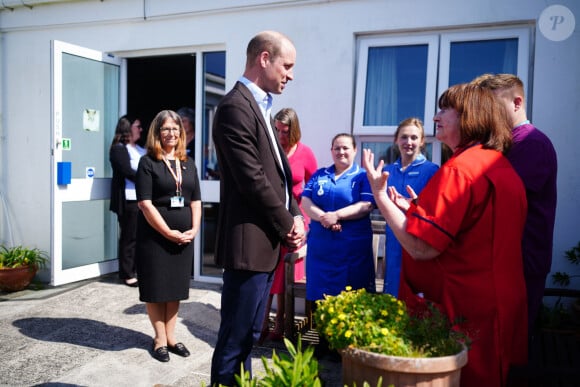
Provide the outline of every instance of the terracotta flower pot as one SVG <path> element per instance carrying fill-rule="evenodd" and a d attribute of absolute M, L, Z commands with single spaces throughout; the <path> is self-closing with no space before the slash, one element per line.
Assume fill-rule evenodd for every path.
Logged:
<path fill-rule="evenodd" d="M 350 386 L 356 385 L 362 387 L 365 381 L 371 386 L 376 386 L 379 378 L 382 377 L 382 386 L 388 386 L 392 384 L 398 387 L 411 386 L 432 387 L 452 387 L 460 385 L 460 378 L 461 368 L 467 364 L 467 351 L 465 347 L 458 355 L 432 358 L 413 358 L 383 355 L 353 348 L 348 348 L 341 351 L 342 359 L 343 384 Z"/>
<path fill-rule="evenodd" d="M 29 285 L 36 274 L 37 270 L 36 266 L 31 267 L 29 266 L 23 266 L 25 267 L 11 268 L 6 268 L 0 269 L 0 289 L 4 291 L 11 292 L 22 290 L 26 288 Z"/>

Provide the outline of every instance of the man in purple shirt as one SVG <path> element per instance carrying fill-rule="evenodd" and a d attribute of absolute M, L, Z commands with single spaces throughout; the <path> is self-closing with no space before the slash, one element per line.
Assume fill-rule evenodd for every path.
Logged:
<path fill-rule="evenodd" d="M 527 117 L 526 112 L 523 83 L 517 76 L 510 74 L 486 74 L 476 78 L 473 82 L 493 90 L 495 94 L 504 104 L 512 121 L 513 145 L 507 157 L 524 183 L 528 204 L 528 210 L 522 243 L 524 270 L 528 300 L 528 333 L 531 339 L 534 332 L 534 326 L 541 306 L 547 276 L 551 269 L 553 240 L 553 234 L 557 196 L 556 180 L 557 176 L 557 160 L 556 153 L 551 141 L 546 135 L 531 124 Z"/>

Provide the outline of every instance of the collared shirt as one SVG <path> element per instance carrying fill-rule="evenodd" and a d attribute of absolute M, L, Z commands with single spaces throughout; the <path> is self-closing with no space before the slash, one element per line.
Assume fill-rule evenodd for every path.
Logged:
<path fill-rule="evenodd" d="M 281 156 L 280 152 L 270 120 L 273 99 L 271 95 L 263 90 L 254 83 L 245 77 L 243 76 L 238 80 L 242 83 L 249 89 L 261 110 L 266 123 L 271 142 L 275 151 L 276 156 L 284 175 L 285 190 L 286 196 L 286 208 L 289 208 L 290 199 L 287 187 L 287 181 Z"/>

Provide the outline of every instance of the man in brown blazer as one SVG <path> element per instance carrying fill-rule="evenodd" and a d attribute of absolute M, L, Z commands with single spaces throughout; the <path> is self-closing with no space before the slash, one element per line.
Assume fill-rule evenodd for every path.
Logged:
<path fill-rule="evenodd" d="M 240 363 L 251 374 L 250 352 L 254 343 L 259 337 L 274 271 L 279 260 L 279 247 L 282 242 L 292 248 L 300 247 L 305 237 L 303 218 L 291 191 L 291 171 L 286 157 L 270 124 L 271 94 L 281 94 L 288 81 L 292 80 L 296 51 L 291 41 L 281 33 L 273 31 L 265 31 L 256 35 L 248 44 L 245 73 L 218 105 L 212 132 L 221 173 L 220 186 L 220 205 L 216 246 L 216 263 L 224 269 L 221 303 L 221 322 L 212 361 L 211 374 L 211 385 L 222 384 L 228 386 L 235 385 L 234 375 L 240 371 Z"/>

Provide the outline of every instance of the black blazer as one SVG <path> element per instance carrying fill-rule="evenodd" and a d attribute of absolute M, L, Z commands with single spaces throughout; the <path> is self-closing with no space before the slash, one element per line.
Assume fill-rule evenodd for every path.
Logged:
<path fill-rule="evenodd" d="M 226 269 L 231 269 L 267 272 L 274 270 L 279 259 L 279 246 L 293 226 L 294 216 L 301 213 L 291 191 L 291 172 L 288 161 L 275 136 L 276 144 L 283 162 L 283 171 L 280 166 L 273 147 L 264 118 L 250 90 L 239 81 L 221 101 L 218 106 L 213 127 L 213 139 L 216 147 L 218 163 L 221 175 L 220 184 L 220 204 L 216 245 L 216 263 Z M 290 211 L 285 207 L 286 193 L 291 201 Z"/>
<path fill-rule="evenodd" d="M 129 153 L 123 143 L 117 143 L 111 147 L 109 154 L 109 158 L 113 171 L 113 176 L 111 184 L 110 210 L 114 212 L 119 216 L 122 216 L 124 212 L 126 202 L 125 191 L 125 178 L 135 182 L 136 171 L 131 168 Z"/>

